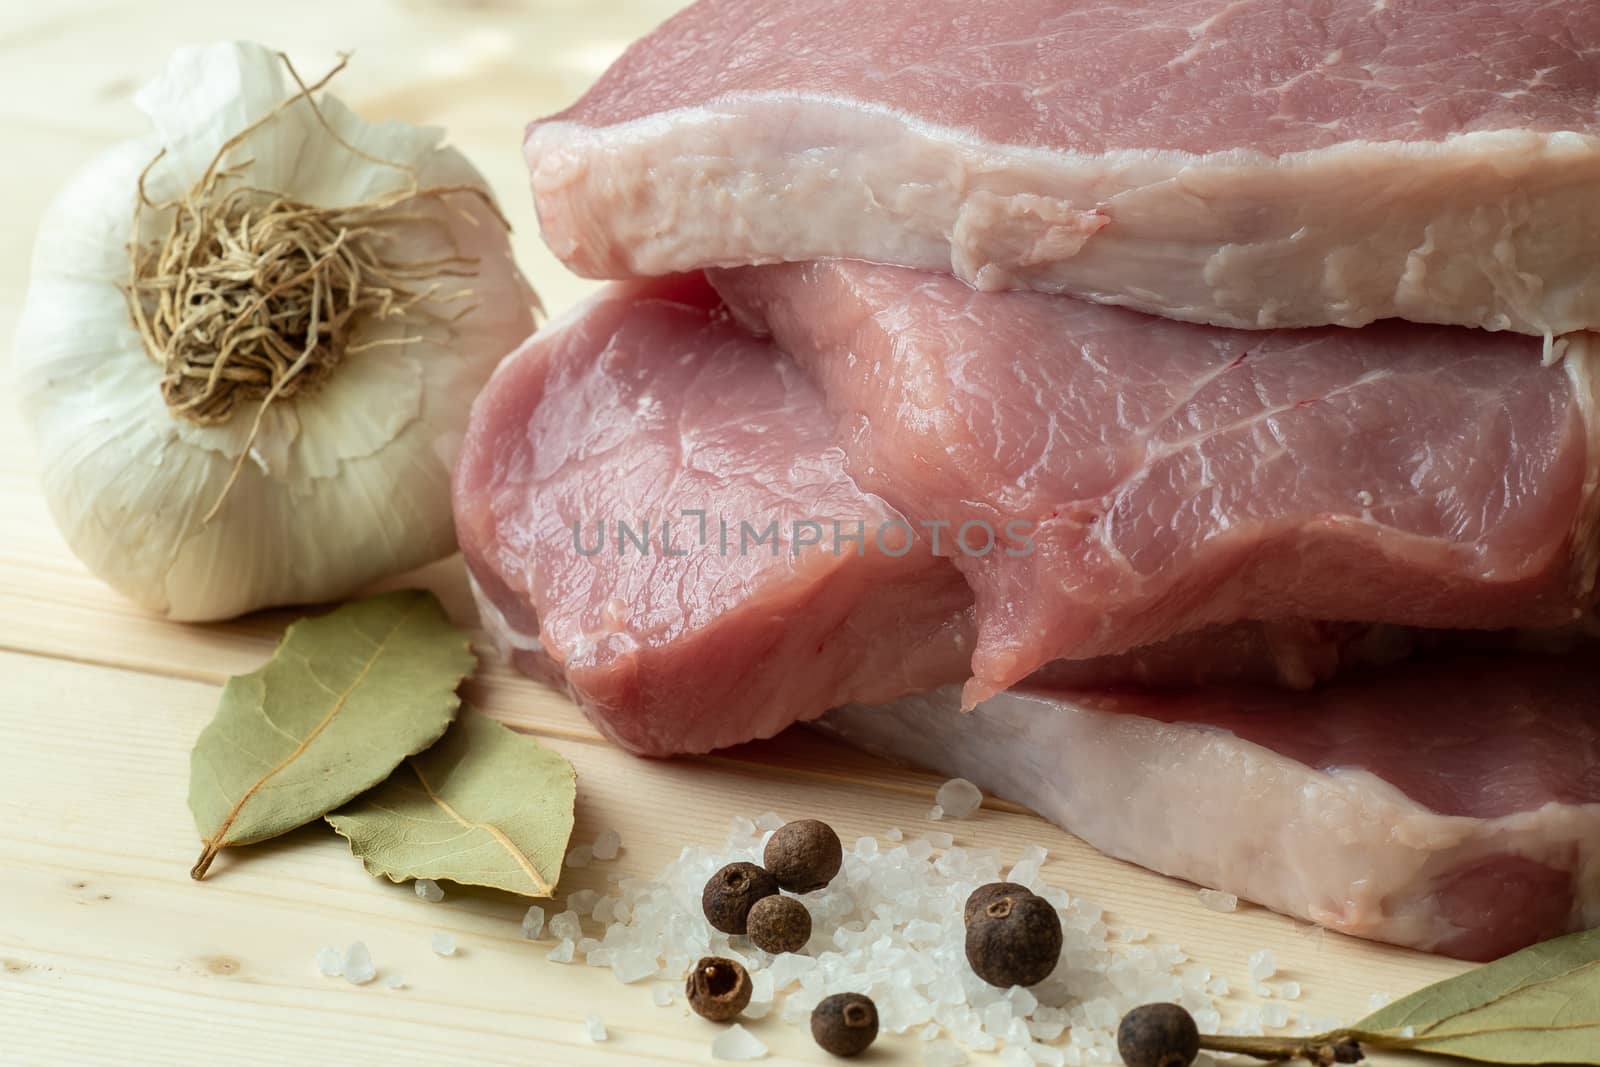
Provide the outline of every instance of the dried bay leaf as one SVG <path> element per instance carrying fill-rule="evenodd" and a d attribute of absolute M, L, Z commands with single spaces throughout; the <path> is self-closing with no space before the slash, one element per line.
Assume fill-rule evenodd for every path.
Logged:
<path fill-rule="evenodd" d="M 495 888 L 530 897 L 549 897 L 554 891 L 573 826 L 576 785 L 573 767 L 558 753 L 486 716 L 468 713 L 431 749 L 406 761 L 387 782 L 327 817 L 371 873 L 397 881 L 426 878 Z"/>
<path fill-rule="evenodd" d="M 437 599 L 427 591 L 409 590 L 378 595 L 291 625 L 270 661 L 257 671 L 228 680 L 215 717 L 203 731 L 192 753 L 189 804 L 206 847 L 190 875 L 202 879 L 221 848 L 265 840 L 314 820 L 380 782 L 409 755 L 425 749 L 445 732 L 460 706 L 456 688 L 476 665 L 467 635 L 450 623 Z"/>
<path fill-rule="evenodd" d="M 1600 1065 L 1600 930 L 1592 930 L 1547 941 L 1423 989 L 1381 1009 L 1352 1027 L 1371 1046 L 1453 1056 L 1497 1064 L 1537 1064 L 1548 1063 Z"/>

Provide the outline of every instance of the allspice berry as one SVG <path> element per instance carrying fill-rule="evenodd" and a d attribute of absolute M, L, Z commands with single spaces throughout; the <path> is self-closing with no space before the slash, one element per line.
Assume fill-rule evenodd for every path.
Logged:
<path fill-rule="evenodd" d="M 834 1056 L 851 1057 L 863 1052 L 876 1038 L 879 1025 L 875 1004 L 868 996 L 855 993 L 844 993 L 827 997 L 818 1004 L 811 1015 L 811 1028 L 814 1039 L 820 1047 Z"/>
<path fill-rule="evenodd" d="M 812 919 L 806 906 L 794 897 L 774 895 L 760 899 L 751 907 L 747 922 L 747 932 L 750 939 L 756 946 L 770 953 L 798 952 L 805 947 L 812 934 Z"/>
<path fill-rule="evenodd" d="M 1168 1003 L 1156 1003 L 1138 1007 L 1124 1016 L 1118 1028 L 1117 1043 L 1119 1054 L 1129 1067 L 1189 1067 L 1198 1056 L 1200 1039 L 1197 1025 L 1190 1013 L 1179 1005 Z"/>
<path fill-rule="evenodd" d="M 1048 977 L 1058 962 L 1063 943 L 1060 921 L 1053 907 L 1043 899 L 1025 890 L 1021 893 L 1009 892 L 996 893 L 974 916 L 967 928 L 965 947 L 967 959 L 974 972 L 987 983 L 1003 988 L 1034 985 Z"/>
<path fill-rule="evenodd" d="M 702 893 L 702 906 L 706 919 L 715 929 L 728 934 L 746 934 L 748 916 L 751 908 L 759 899 L 778 894 L 779 888 L 775 878 L 760 866 L 745 862 L 736 862 L 723 867 L 708 880 Z"/>
<path fill-rule="evenodd" d="M 980 886 L 969 895 L 964 906 L 964 925 L 970 926 L 976 916 L 993 900 L 1002 895 L 1033 895 L 1031 890 L 1019 884 L 1001 881 L 988 883 Z"/>
<path fill-rule="evenodd" d="M 842 845 L 835 831 L 826 823 L 813 819 L 791 821 L 781 827 L 769 838 L 763 854 L 764 865 L 782 888 L 794 893 L 807 893 L 825 887 L 839 871 L 842 863 Z"/>
<path fill-rule="evenodd" d="M 752 991 L 751 983 L 746 969 L 736 961 L 721 957 L 703 957 L 686 976 L 685 996 L 693 1010 L 706 1019 L 717 1022 L 727 1021 L 739 1015 L 750 1002 Z"/>

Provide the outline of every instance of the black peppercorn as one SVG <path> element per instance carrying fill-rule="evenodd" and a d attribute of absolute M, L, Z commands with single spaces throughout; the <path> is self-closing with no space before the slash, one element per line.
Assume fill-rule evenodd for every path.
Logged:
<path fill-rule="evenodd" d="M 720 957 L 703 957 L 686 976 L 685 996 L 694 1012 L 709 1020 L 719 1022 L 734 1018 L 749 1004 L 752 992 L 751 983 L 746 969 L 736 961 Z"/>
<path fill-rule="evenodd" d="M 746 932 L 749 911 L 756 901 L 778 893 L 778 883 L 765 869 L 750 863 L 738 862 L 723 867 L 708 880 L 702 893 L 702 906 L 706 919 L 716 929 L 727 934 L 742 934 Z"/>
<path fill-rule="evenodd" d="M 1054 908 L 1045 900 L 1025 890 L 1021 893 L 1001 892 L 993 894 L 968 925 L 965 943 L 966 956 L 974 972 L 987 983 L 998 987 L 1031 986 L 1047 978 L 1058 962 L 1063 942 L 1062 929 Z"/>
<path fill-rule="evenodd" d="M 814 1039 L 821 1048 L 835 1056 L 850 1057 L 859 1054 L 872 1044 L 877 1035 L 879 1023 L 875 1005 L 871 999 L 861 994 L 844 993 L 827 997 L 818 1004 L 811 1015 L 811 1028 Z"/>
<path fill-rule="evenodd" d="M 764 865 L 783 889 L 796 893 L 806 893 L 825 887 L 838 872 L 842 863 L 842 846 L 834 829 L 819 820 L 807 819 L 789 822 L 776 831 L 767 842 L 763 856 Z"/>
<path fill-rule="evenodd" d="M 778 895 L 761 898 L 751 907 L 747 922 L 748 936 L 757 947 L 772 953 L 798 952 L 808 943 L 812 930 L 812 920 L 808 909 L 796 898 Z"/>
<path fill-rule="evenodd" d="M 1189 1067 L 1198 1056 L 1200 1039 L 1197 1026 L 1191 1014 L 1179 1005 L 1168 1003 L 1156 1003 L 1138 1007 L 1124 1016 L 1118 1028 L 1117 1043 L 1119 1054 L 1129 1067 Z"/>
<path fill-rule="evenodd" d="M 965 902 L 963 918 L 965 926 L 970 926 L 979 912 L 998 896 L 1007 895 L 1033 895 L 1031 890 L 1017 883 L 1003 882 L 992 882 L 980 886 L 971 893 Z"/>

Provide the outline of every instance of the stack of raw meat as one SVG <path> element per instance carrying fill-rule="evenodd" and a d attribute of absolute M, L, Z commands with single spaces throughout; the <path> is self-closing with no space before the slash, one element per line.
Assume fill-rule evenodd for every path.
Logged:
<path fill-rule="evenodd" d="M 455 486 L 459 533 L 486 617 L 524 669 L 564 685 L 611 738 L 646 755 L 707 751 L 815 720 L 866 747 L 966 778 L 1033 807 L 1109 853 L 1357 935 L 1478 959 L 1600 921 L 1600 646 L 1594 644 L 1600 540 L 1600 347 L 1583 331 L 1600 327 L 1600 10 L 1591 0 L 1009 0 L 702 0 L 629 50 L 574 107 L 531 126 L 525 143 L 545 239 L 576 272 L 619 281 L 527 342 L 480 397 Z"/>

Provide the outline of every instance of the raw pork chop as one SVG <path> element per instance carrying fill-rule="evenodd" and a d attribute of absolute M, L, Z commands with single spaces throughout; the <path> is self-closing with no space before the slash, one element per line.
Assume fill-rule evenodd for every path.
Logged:
<path fill-rule="evenodd" d="M 1538 342 L 1523 337 L 1393 322 L 1350 330 L 1244 332 L 1154 319 L 1131 311 L 1032 293 L 980 294 L 947 276 L 841 261 L 712 272 L 712 279 L 737 315 L 768 331 L 821 387 L 856 480 L 920 525 L 940 522 L 944 546 L 976 591 L 979 631 L 969 701 L 1006 689 L 1053 659 L 1109 656 L 1211 625 L 1243 619 L 1328 619 L 1478 629 L 1569 624 L 1593 601 L 1600 541 L 1600 443 L 1594 393 L 1598 352 L 1585 336 L 1572 338 L 1560 368 L 1540 366 Z M 1012 539 L 988 537 L 1019 522 L 1033 533 L 1025 555 Z"/>
<path fill-rule="evenodd" d="M 847 701 L 884 701 L 967 678 L 972 646 L 972 593 L 949 561 L 892 541 L 881 551 L 875 530 L 901 517 L 849 478 L 819 394 L 790 361 L 730 322 L 703 281 L 696 277 L 616 286 L 538 335 L 499 370 L 475 407 L 455 482 L 457 529 L 486 623 L 523 671 L 567 688 L 606 735 L 633 751 L 653 755 L 704 751 L 767 735 Z M 1161 647 L 1058 668 L 1055 677 L 1078 684 L 1128 682 L 1175 686 L 1201 680 L 1252 679 L 1308 687 L 1404 645 L 1405 636 L 1294 621 L 1200 632 Z M 859 544 L 833 537 L 836 521 L 846 535 L 868 528 Z"/>
<path fill-rule="evenodd" d="M 701 278 L 615 286 L 536 336 L 499 369 L 475 405 L 454 484 L 457 532 L 487 621 L 525 672 L 564 682 L 599 727 L 629 750 L 656 755 L 702 751 L 768 735 L 850 700 L 881 701 L 964 678 L 970 650 L 970 591 L 949 563 L 923 550 L 888 556 L 871 537 L 838 553 L 792 523 L 810 520 L 874 528 L 899 516 L 848 477 L 817 391 L 789 361 L 730 322 Z"/>
<path fill-rule="evenodd" d="M 570 267 L 590 277 L 626 277 L 700 268 L 842 256 L 950 272 L 984 289 L 1025 288 L 1067 293 L 1178 318 L 1248 328 L 1370 322 L 1387 316 L 1549 334 L 1600 326 L 1600 19 L 1593 0 L 1339 0 L 1311 5 L 1269 0 L 885 0 L 702 0 L 632 47 L 573 108 L 531 126 L 525 146 L 545 239 Z"/>
<path fill-rule="evenodd" d="M 1351 934 L 1482 961 L 1555 935 L 1600 924 L 1600 670 L 1591 651 L 1560 658 L 1479 659 L 1410 665 L 1308 694 L 1239 689 L 1175 693 L 1001 694 L 964 716 L 955 690 L 908 699 L 888 708 L 842 708 L 821 722 L 857 745 L 972 781 L 1042 814 L 1106 853 Z"/>

